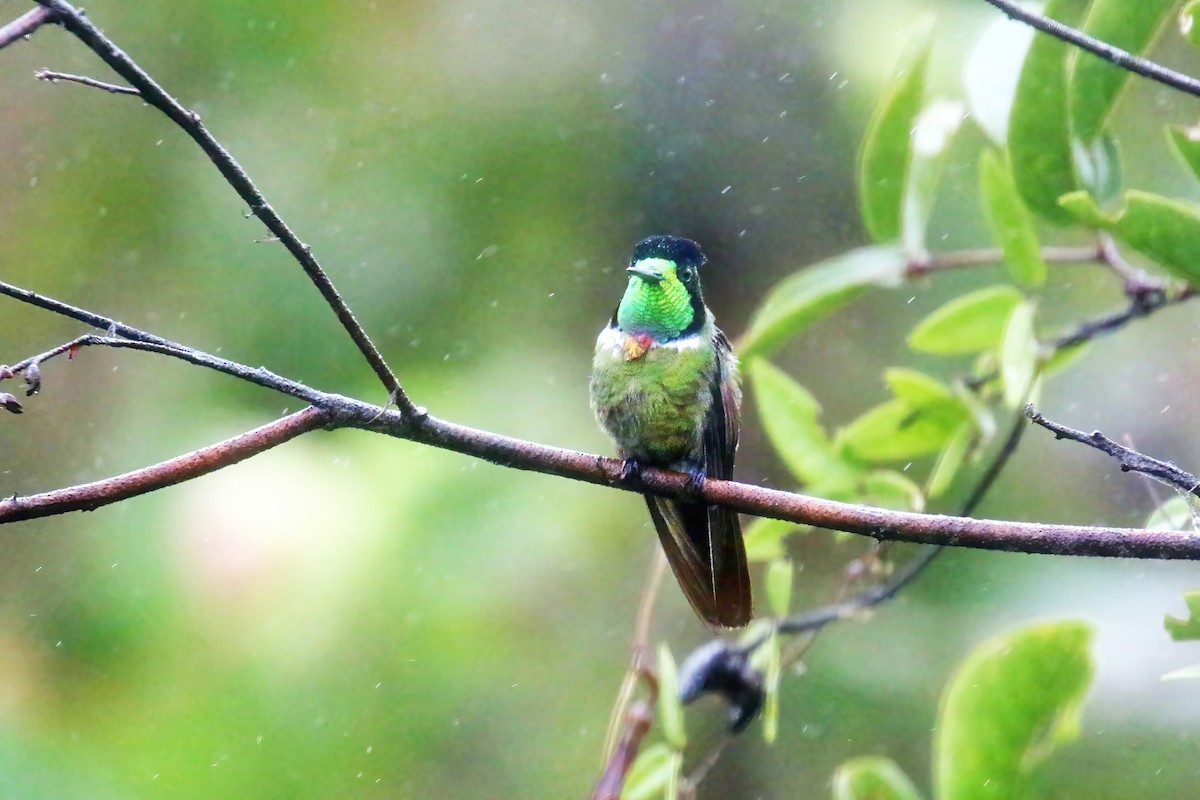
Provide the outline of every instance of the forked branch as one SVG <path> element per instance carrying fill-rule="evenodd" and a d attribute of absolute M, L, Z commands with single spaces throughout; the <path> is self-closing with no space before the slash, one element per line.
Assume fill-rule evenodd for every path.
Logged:
<path fill-rule="evenodd" d="M 130 84 L 145 102 L 162 112 L 195 141 L 253 213 L 285 247 L 318 290 L 386 389 L 391 399 L 404 413 L 415 414 L 416 410 L 383 357 L 357 319 L 311 251 L 283 220 L 236 160 L 205 127 L 198 114 L 186 108 L 98 29 L 76 8 L 63 0 L 36 0 L 52 19 L 76 37 Z"/>

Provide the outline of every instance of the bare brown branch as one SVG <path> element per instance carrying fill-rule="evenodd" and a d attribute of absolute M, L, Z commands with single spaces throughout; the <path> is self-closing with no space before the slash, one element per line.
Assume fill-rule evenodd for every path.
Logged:
<path fill-rule="evenodd" d="M 309 387 L 266 371 L 202 353 L 101 316 L 6 284 L 0 284 L 0 291 L 17 299 L 137 338 L 139 347 L 200 365 L 305 399 L 323 412 L 326 427 L 349 427 L 378 432 L 476 457 L 507 467 L 533 471 L 627 490 L 688 499 L 700 499 L 746 513 L 869 536 L 876 539 L 1032 553 L 1171 559 L 1200 559 L 1200 540 L 1174 532 L 1005 522 L 899 512 L 844 503 L 727 481 L 708 480 L 698 489 L 686 474 L 647 468 L 636 478 L 626 476 L 621 460 L 528 442 L 423 415 L 415 417 Z M 88 507 L 91 502 L 107 498 L 124 499 L 124 484 L 142 471 L 89 485 L 87 502 L 74 505 L 49 503 L 39 517 Z M 0 523 L 29 518 L 11 506 L 0 508 Z M 110 347 L 135 345 L 109 337 L 82 337 Z M 166 486 L 187 478 L 186 470 L 180 470 Z M 150 480 L 146 491 L 161 487 Z"/>
<path fill-rule="evenodd" d="M 33 34 L 41 25 L 57 23 L 54 12 L 45 7 L 40 6 L 27 12 L 18 18 L 0 28 L 0 49 Z"/>
<path fill-rule="evenodd" d="M 12 522 L 62 514 L 74 511 L 87 511 L 199 477 L 241 461 L 284 443 L 302 434 L 325 426 L 329 420 L 328 413 L 311 407 L 230 439 L 146 468 L 94 482 L 25 497 L 15 496 L 0 500 L 0 522 Z"/>
<path fill-rule="evenodd" d="M 699 488 L 683 473 L 647 468 L 636 477 L 624 477 L 622 460 L 534 443 L 452 423 L 428 415 L 415 419 L 346 397 L 313 391 L 325 427 L 349 427 L 376 432 L 476 457 L 504 467 L 533 471 L 634 492 L 645 492 L 686 499 L 700 499 L 750 514 L 865 535 L 876 539 L 1006 551 L 1061 555 L 1200 560 L 1200 539 L 1179 532 L 997 521 L 893 511 L 818 498 L 728 481 L 708 480 Z M 89 484 L 87 501 L 71 505 L 39 499 L 40 514 L 30 515 L 11 505 L 0 506 L 0 523 L 94 507 L 128 496 L 123 487 L 128 480 L 141 480 L 142 470 L 116 479 Z M 171 481 L 159 484 L 149 481 L 145 492 L 208 472 L 199 466 L 192 475 L 182 468 L 174 472 Z M 80 487 L 58 491 L 69 494 Z M 235 365 L 252 373 L 253 368 Z"/>

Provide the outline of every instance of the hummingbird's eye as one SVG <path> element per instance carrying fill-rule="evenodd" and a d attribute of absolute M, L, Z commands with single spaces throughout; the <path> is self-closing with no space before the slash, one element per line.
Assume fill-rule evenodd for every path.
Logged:
<path fill-rule="evenodd" d="M 689 266 L 684 266 L 679 273 L 679 277 L 683 280 L 690 280 L 694 275 L 694 269 Z"/>

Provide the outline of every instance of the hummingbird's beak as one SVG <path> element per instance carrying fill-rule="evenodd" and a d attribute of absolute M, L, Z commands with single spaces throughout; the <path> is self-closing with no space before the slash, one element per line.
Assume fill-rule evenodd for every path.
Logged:
<path fill-rule="evenodd" d="M 658 259 L 643 259 L 632 264 L 627 268 L 627 272 L 654 283 L 660 282 L 664 276 L 660 266 L 654 262 Z"/>

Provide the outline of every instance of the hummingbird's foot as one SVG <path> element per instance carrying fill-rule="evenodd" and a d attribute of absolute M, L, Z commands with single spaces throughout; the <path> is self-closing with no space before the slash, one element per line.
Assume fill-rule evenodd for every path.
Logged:
<path fill-rule="evenodd" d="M 683 470 L 687 476 L 686 488 L 689 492 L 694 495 L 697 499 L 702 498 L 705 484 L 707 477 L 703 468 L 690 468 Z"/>
<path fill-rule="evenodd" d="M 623 461 L 622 468 L 618 478 L 622 481 L 627 481 L 635 483 L 641 483 L 641 473 L 644 465 L 638 460 L 634 458 L 630 458 Z"/>

